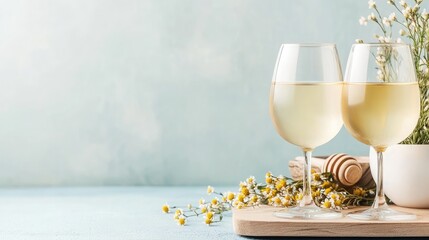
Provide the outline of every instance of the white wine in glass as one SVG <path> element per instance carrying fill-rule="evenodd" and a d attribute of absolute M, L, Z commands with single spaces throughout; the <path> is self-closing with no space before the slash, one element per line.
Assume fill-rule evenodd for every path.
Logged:
<path fill-rule="evenodd" d="M 335 44 L 283 44 L 280 49 L 278 58 L 274 73 L 270 96 L 270 112 L 273 123 L 278 133 L 284 140 L 301 148 L 305 157 L 305 161 L 303 185 L 303 198 L 299 202 L 298 206 L 280 211 L 274 214 L 279 217 L 292 218 L 330 219 L 343 217 L 341 213 L 333 210 L 320 208 L 315 205 L 311 193 L 311 154 L 315 148 L 326 143 L 336 136 L 342 127 L 341 108 L 341 99 L 343 87 L 341 69 Z"/>
<path fill-rule="evenodd" d="M 361 142 L 374 148 L 377 153 L 376 197 L 371 208 L 367 210 L 347 214 L 352 218 L 362 220 L 412 220 L 417 217 L 412 214 L 392 210 L 386 203 L 383 188 L 383 152 L 390 146 L 398 143 L 405 139 L 415 129 L 420 113 L 420 92 L 416 77 L 415 71 L 409 45 L 403 44 L 389 44 L 376 43 L 372 44 L 356 44 L 352 46 L 345 75 L 345 82 L 343 92 L 342 109 L 344 124 L 353 137 Z"/>

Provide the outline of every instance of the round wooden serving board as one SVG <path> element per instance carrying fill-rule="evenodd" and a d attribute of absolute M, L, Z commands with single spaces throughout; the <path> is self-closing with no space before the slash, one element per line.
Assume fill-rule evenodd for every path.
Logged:
<path fill-rule="evenodd" d="M 416 237 L 429 236 L 429 209 L 417 209 L 403 208 L 395 206 L 390 207 L 403 211 L 413 213 L 417 215 L 417 220 L 413 221 L 358 221 L 345 217 L 341 219 L 329 220 L 296 220 L 274 217 L 272 213 L 281 209 L 267 206 L 260 207 L 240 209 L 233 209 L 233 226 L 235 234 L 246 236 L 295 236 L 346 237 L 383 237 L 406 236 L 412 236 Z M 357 208 L 349 211 L 355 211 L 363 208 Z"/>

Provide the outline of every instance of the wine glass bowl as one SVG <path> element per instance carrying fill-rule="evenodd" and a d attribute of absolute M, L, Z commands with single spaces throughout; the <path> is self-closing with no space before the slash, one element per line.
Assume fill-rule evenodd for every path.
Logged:
<path fill-rule="evenodd" d="M 304 152 L 305 160 L 303 187 L 303 198 L 299 203 L 297 207 L 275 213 L 276 216 L 290 218 L 306 218 L 329 219 L 342 217 L 341 213 L 317 207 L 312 200 L 311 193 L 311 153 L 317 147 L 326 143 L 336 136 L 342 127 L 341 110 L 342 82 L 342 73 L 335 44 L 283 44 L 280 49 L 274 73 L 270 94 L 270 113 L 274 126 L 278 133 L 284 140 L 301 148 Z"/>

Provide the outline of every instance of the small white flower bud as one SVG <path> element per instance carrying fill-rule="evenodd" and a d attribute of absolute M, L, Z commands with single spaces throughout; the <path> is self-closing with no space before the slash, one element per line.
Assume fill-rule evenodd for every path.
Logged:
<path fill-rule="evenodd" d="M 376 17 L 374 13 L 370 13 L 372 14 L 368 15 L 368 20 L 376 21 Z"/>
<path fill-rule="evenodd" d="M 398 18 L 396 18 L 396 14 L 395 13 L 391 13 L 388 18 L 390 21 L 394 21 Z"/>
<path fill-rule="evenodd" d="M 405 36 L 406 35 L 406 31 L 405 31 L 402 29 L 400 29 L 399 32 L 400 36 Z"/>
<path fill-rule="evenodd" d="M 356 39 L 355 42 L 358 43 L 362 43 L 365 42 L 361 39 Z"/>
<path fill-rule="evenodd" d="M 367 24 L 368 23 L 366 18 L 365 17 L 361 17 L 359 20 L 360 25 L 362 25 L 366 26 Z"/>
<path fill-rule="evenodd" d="M 394 1 L 392 0 L 387 0 L 387 3 L 391 5 L 395 4 L 394 3 Z"/>
<path fill-rule="evenodd" d="M 408 6 L 406 2 L 403 0 L 402 0 L 399 2 L 402 7 L 405 8 Z"/>
<path fill-rule="evenodd" d="M 384 80 L 384 75 L 382 71 L 380 70 L 378 70 L 377 73 L 377 78 L 380 80 Z"/>
<path fill-rule="evenodd" d="M 389 26 L 393 25 L 392 24 L 390 20 L 388 18 L 384 17 L 382 21 L 384 25 Z"/>
<path fill-rule="evenodd" d="M 368 3 L 369 9 L 374 8 L 376 8 L 376 5 L 375 1 L 371 0 L 369 0 Z"/>
<path fill-rule="evenodd" d="M 403 15 L 406 19 L 410 17 L 411 8 L 409 7 L 407 7 L 403 10 L 402 11 Z"/>

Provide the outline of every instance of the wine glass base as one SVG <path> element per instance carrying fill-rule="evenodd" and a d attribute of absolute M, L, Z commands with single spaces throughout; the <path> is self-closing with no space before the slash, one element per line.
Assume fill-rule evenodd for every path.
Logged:
<path fill-rule="evenodd" d="M 356 211 L 348 214 L 347 216 L 354 219 L 359 220 L 371 220 L 392 221 L 405 221 L 414 220 L 418 217 L 417 216 L 413 214 L 394 210 L 387 206 L 382 206 L 378 208 L 371 208 L 366 210 Z"/>
<path fill-rule="evenodd" d="M 277 217 L 283 218 L 296 219 L 336 219 L 344 217 L 341 213 L 334 210 L 321 208 L 316 206 L 317 205 L 308 205 L 310 206 L 298 207 L 294 207 L 286 209 L 283 209 L 274 213 L 273 215 Z"/>

